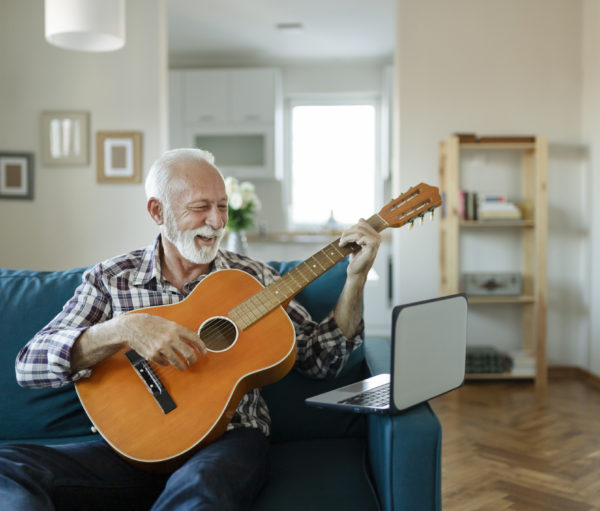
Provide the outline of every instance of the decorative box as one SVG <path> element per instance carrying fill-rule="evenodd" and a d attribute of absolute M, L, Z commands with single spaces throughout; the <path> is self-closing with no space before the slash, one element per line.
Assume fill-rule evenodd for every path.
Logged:
<path fill-rule="evenodd" d="M 522 294 L 522 276 L 520 273 L 502 272 L 504 273 L 467 273 L 463 274 L 463 290 L 467 295 L 480 296 L 517 296 Z"/>

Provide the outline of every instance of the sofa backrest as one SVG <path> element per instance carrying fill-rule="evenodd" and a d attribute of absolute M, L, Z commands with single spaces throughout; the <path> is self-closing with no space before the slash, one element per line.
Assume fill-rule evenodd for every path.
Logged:
<path fill-rule="evenodd" d="M 0 442 L 19 440 L 50 442 L 84 439 L 90 434 L 90 423 L 80 404 L 73 386 L 45 389 L 25 389 L 18 386 L 15 379 L 14 365 L 16 356 L 25 343 L 58 313 L 80 283 L 84 268 L 53 272 L 0 269 L 0 413 Z M 305 397 L 325 391 L 335 386 L 362 378 L 366 374 L 362 347 L 354 352 L 339 378 L 332 380 L 312 380 L 292 371 L 281 381 L 264 388 L 264 394 L 271 412 L 273 439 L 277 441 L 308 438 L 363 434 L 364 425 L 361 417 L 349 414 L 342 414 L 310 408 L 303 403 Z M 347 261 L 340 263 L 304 289 L 296 298 L 309 310 L 315 320 L 319 321 L 334 307 L 345 281 Z M 284 274 L 298 264 L 297 262 L 269 262 Z"/>
<path fill-rule="evenodd" d="M 40 271 L 0 269 L 0 389 L 0 441 L 12 440 L 49 441 L 90 434 L 90 423 L 81 406 L 72 385 L 59 388 L 39 389 L 25 389 L 18 386 L 15 379 L 15 360 L 19 351 L 32 336 L 43 327 L 58 313 L 80 283 L 83 269 L 49 272 Z"/>

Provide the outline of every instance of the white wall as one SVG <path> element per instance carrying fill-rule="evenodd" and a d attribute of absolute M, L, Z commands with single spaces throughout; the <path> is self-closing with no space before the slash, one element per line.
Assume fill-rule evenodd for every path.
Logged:
<path fill-rule="evenodd" d="M 146 212 L 143 184 L 117 185 L 96 184 L 96 166 L 95 133 L 100 130 L 138 130 L 143 132 L 143 173 L 166 146 L 166 23 L 164 0 L 127 0 L 127 39 L 125 48 L 115 52 L 100 54 L 73 52 L 51 46 L 44 41 L 43 1 L 39 0 L 2 0 L 0 7 L 0 150 L 35 152 L 35 197 L 33 201 L 0 200 L 0 266 L 17 268 L 58 269 L 86 265 L 148 243 L 157 231 Z M 43 167 L 40 155 L 40 113 L 44 110 L 85 110 L 91 113 L 90 165 L 75 167 Z"/>
<path fill-rule="evenodd" d="M 475 0 L 398 0 L 397 17 L 396 74 L 398 89 L 398 123 L 396 191 L 403 190 L 421 181 L 438 184 L 438 142 L 455 132 L 474 132 L 480 134 L 538 134 L 547 136 L 550 142 L 548 177 L 549 211 L 548 276 L 549 295 L 548 314 L 548 355 L 550 364 L 585 366 L 588 354 L 589 239 L 587 190 L 590 184 L 590 176 L 585 163 L 585 152 L 580 145 L 581 127 L 582 78 L 581 63 L 582 3 L 570 0 L 505 0 L 498 2 Z M 438 225 L 432 224 L 423 229 L 399 232 L 395 241 L 398 256 L 396 276 L 400 290 L 395 300 L 404 301 L 438 294 Z"/>
<path fill-rule="evenodd" d="M 589 354 L 587 369 L 600 376 L 600 269 L 597 264 L 600 259 L 600 198 L 600 3 L 595 0 L 584 0 L 583 9 L 583 139 L 589 151 L 588 170 L 590 177 L 590 185 L 588 189 L 588 196 L 590 206 L 588 219 L 590 223 L 591 244 L 589 257 L 590 261 L 590 299 L 589 304 L 590 317 Z"/>

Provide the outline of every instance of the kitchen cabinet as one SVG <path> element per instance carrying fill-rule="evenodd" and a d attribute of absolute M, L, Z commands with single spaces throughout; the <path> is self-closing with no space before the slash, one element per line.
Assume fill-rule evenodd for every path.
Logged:
<path fill-rule="evenodd" d="M 215 154 L 216 163 L 223 173 L 242 179 L 280 179 L 282 175 L 282 108 L 280 71 L 273 68 L 236 68 L 232 69 L 212 69 L 174 70 L 170 72 L 171 141 L 179 146 L 199 147 Z"/>

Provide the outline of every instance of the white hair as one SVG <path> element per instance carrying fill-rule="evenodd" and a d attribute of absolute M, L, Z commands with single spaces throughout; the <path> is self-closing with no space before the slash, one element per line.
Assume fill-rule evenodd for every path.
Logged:
<path fill-rule="evenodd" d="M 201 149 L 193 148 L 180 148 L 164 152 L 152 165 L 145 180 L 145 191 L 147 200 L 153 197 L 157 199 L 162 203 L 167 204 L 167 198 L 170 192 L 169 188 L 171 169 L 178 163 L 186 161 L 195 161 L 208 163 L 220 172 L 214 163 L 215 159 L 212 153 Z"/>

